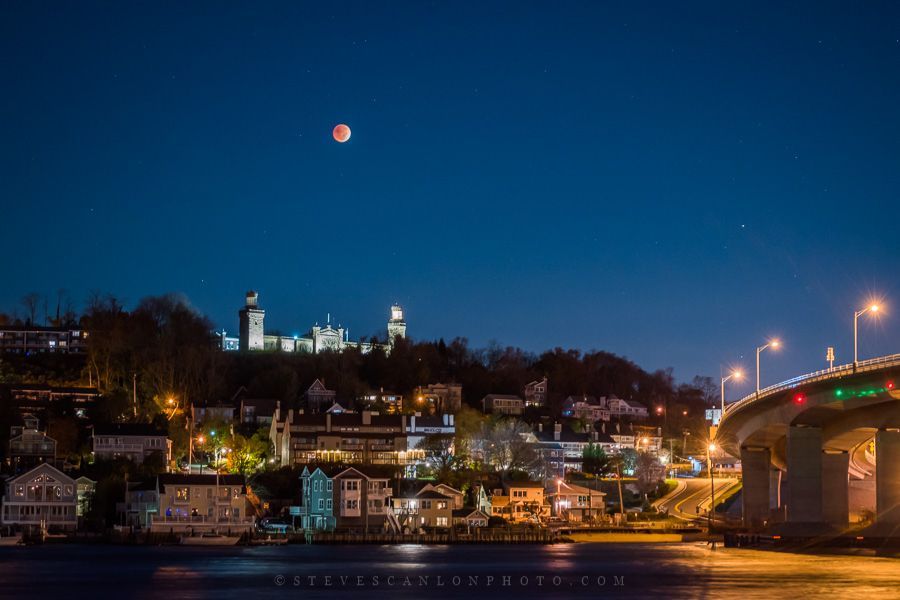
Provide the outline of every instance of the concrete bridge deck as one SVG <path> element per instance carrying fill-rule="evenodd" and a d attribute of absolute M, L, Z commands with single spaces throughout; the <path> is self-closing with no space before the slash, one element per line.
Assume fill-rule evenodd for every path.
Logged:
<path fill-rule="evenodd" d="M 874 468 L 876 520 L 884 527 L 900 529 L 900 392 L 893 383 L 900 383 L 900 353 L 808 374 L 771 386 L 728 405 L 716 434 L 716 441 L 728 451 L 742 459 L 744 482 L 744 520 L 746 525 L 757 528 L 783 520 L 788 523 L 846 528 L 849 520 L 848 486 L 852 455 L 874 437 L 877 457 Z M 854 474 L 865 476 L 865 469 L 855 457 L 852 467 Z"/>

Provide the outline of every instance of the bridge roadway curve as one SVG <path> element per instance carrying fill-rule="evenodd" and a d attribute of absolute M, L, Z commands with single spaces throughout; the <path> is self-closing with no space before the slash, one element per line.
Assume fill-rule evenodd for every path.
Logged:
<path fill-rule="evenodd" d="M 653 503 L 659 510 L 679 519 L 692 521 L 701 517 L 705 518 L 711 499 L 711 488 L 709 478 L 677 479 L 679 485 L 674 491 Z M 716 477 L 714 481 L 716 498 L 720 498 L 722 493 L 736 483 L 735 478 L 724 478 Z"/>
<path fill-rule="evenodd" d="M 716 434 L 716 442 L 733 455 L 741 457 L 744 481 L 744 520 L 746 525 L 758 528 L 781 520 L 808 525 L 822 523 L 841 530 L 848 526 L 847 476 L 850 469 L 850 455 L 874 436 L 879 459 L 876 464 L 876 512 L 878 521 L 900 525 L 900 373 L 900 355 L 892 355 L 801 376 L 751 394 L 727 407 Z"/>

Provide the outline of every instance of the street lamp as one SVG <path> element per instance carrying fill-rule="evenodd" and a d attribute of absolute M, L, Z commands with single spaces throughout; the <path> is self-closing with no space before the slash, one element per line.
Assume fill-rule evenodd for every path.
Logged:
<path fill-rule="evenodd" d="M 739 380 L 743 378 L 743 374 L 740 370 L 736 370 L 732 372 L 732 373 L 725 377 L 721 378 L 721 408 L 720 423 L 723 416 L 724 418 L 725 406 L 725 383 L 733 378 Z"/>
<path fill-rule="evenodd" d="M 556 483 L 557 483 L 556 510 L 556 516 L 561 518 L 560 509 L 560 500 L 561 488 L 562 478 L 557 478 Z"/>
<path fill-rule="evenodd" d="M 761 352 L 770 347 L 776 349 L 780 347 L 780 340 L 775 339 L 760 347 L 757 347 L 756 352 L 756 393 L 758 397 L 760 389 L 760 356 Z"/>
<path fill-rule="evenodd" d="M 713 469 L 711 463 L 711 453 L 716 450 L 716 445 L 711 442 L 707 448 L 707 465 L 710 477 L 711 493 L 711 501 L 710 508 L 708 512 L 708 532 L 712 534 L 712 515 L 715 508 L 715 499 L 714 478 Z"/>
<path fill-rule="evenodd" d="M 878 304 L 873 304 L 865 308 L 854 312 L 854 363 L 854 369 L 858 363 L 858 318 L 867 312 L 877 313 L 880 308 Z"/>

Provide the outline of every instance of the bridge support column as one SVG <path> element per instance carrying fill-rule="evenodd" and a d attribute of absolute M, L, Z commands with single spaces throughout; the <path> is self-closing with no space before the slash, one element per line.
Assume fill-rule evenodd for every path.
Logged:
<path fill-rule="evenodd" d="M 771 469 L 770 450 L 766 448 L 751 448 L 741 447 L 741 457 L 743 484 L 742 491 L 743 519 L 746 526 L 753 528 L 759 528 L 769 519 L 770 509 L 770 473 Z"/>
<path fill-rule="evenodd" d="M 893 525 L 900 524 L 900 431 L 877 431 L 875 438 L 876 464 L 876 523 L 886 523 Z"/>
<path fill-rule="evenodd" d="M 821 523 L 823 518 L 822 435 L 821 428 L 792 426 L 788 429 L 787 442 L 787 459 L 788 485 L 786 507 L 786 520 L 790 523 Z"/>
<path fill-rule="evenodd" d="M 847 526 L 849 521 L 849 454 L 845 452 L 828 452 L 822 454 L 822 517 L 826 523 L 843 528 Z"/>

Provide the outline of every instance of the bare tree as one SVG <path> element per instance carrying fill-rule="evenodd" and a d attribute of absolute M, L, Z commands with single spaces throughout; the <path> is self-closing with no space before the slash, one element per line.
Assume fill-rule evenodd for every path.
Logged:
<path fill-rule="evenodd" d="M 28 315 L 28 325 L 35 325 L 35 319 L 41 296 L 36 292 L 30 292 L 21 298 L 21 302 Z"/>

